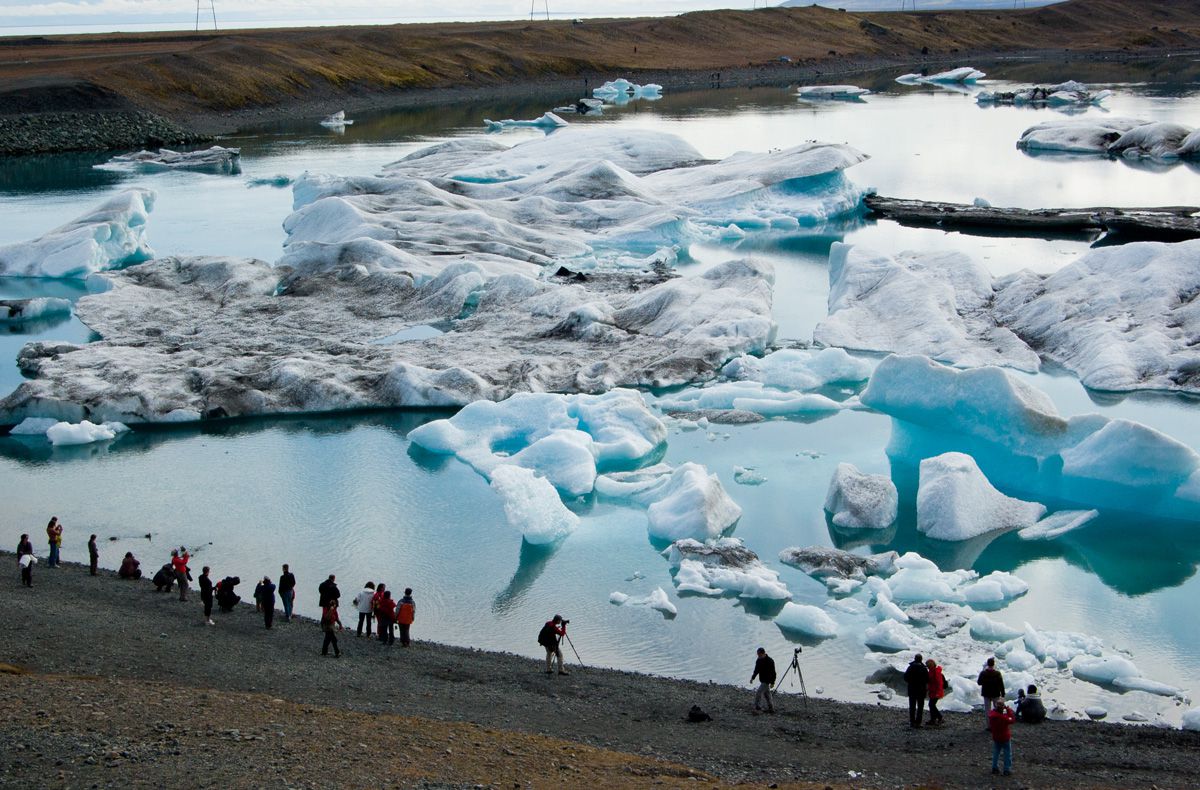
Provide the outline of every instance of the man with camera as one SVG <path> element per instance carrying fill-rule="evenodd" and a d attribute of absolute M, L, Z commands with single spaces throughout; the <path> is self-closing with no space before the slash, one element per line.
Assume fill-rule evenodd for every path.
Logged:
<path fill-rule="evenodd" d="M 545 623 L 538 635 L 538 643 L 546 649 L 546 665 L 545 674 L 553 674 L 552 661 L 556 656 L 559 675 L 566 675 L 570 674 L 563 669 L 563 657 L 560 645 L 561 641 L 566 635 L 566 627 L 570 620 L 563 619 L 561 615 L 555 614 L 553 618 Z"/>

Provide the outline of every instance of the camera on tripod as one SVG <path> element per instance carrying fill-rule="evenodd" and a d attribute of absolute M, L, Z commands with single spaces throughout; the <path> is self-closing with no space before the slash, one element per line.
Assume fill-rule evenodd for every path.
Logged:
<path fill-rule="evenodd" d="M 570 620 L 568 619 L 564 619 L 561 621 L 564 626 L 570 623 Z"/>
<path fill-rule="evenodd" d="M 802 652 L 802 647 L 798 646 L 796 647 L 795 647 L 793 652 L 794 656 L 796 656 Z"/>

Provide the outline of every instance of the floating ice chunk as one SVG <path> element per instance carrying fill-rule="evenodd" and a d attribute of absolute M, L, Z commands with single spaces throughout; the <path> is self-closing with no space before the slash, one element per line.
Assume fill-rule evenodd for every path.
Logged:
<path fill-rule="evenodd" d="M 898 571 L 885 582 L 892 598 L 897 601 L 914 602 L 936 601 L 949 602 L 959 602 L 963 600 L 960 588 L 966 583 L 975 579 L 978 575 L 971 570 L 940 571 L 935 564 L 910 551 L 896 561 Z"/>
<path fill-rule="evenodd" d="M 1102 641 L 1092 636 L 1071 632 L 1047 631 L 1038 631 L 1026 622 L 1024 637 L 1025 648 L 1040 659 L 1054 662 L 1058 665 L 1066 665 L 1079 656 L 1101 657 L 1103 653 Z"/>
<path fill-rule="evenodd" d="M 659 98 L 663 87 L 655 83 L 649 83 L 641 85 L 632 82 L 624 78 L 619 78 L 611 81 L 607 81 L 593 90 L 593 95 L 597 98 L 618 103 L 638 98 L 653 99 Z"/>
<path fill-rule="evenodd" d="M 1122 676 L 1114 679 L 1112 685 L 1123 691 L 1140 691 L 1166 697 L 1183 697 L 1184 691 L 1180 688 L 1139 676 Z"/>
<path fill-rule="evenodd" d="M 852 464 L 840 462 L 830 483 L 824 507 L 832 516 L 832 522 L 837 526 L 847 529 L 882 529 L 896 521 L 898 506 L 898 493 L 896 487 L 889 477 L 882 475 L 867 475 L 862 473 Z"/>
<path fill-rule="evenodd" d="M 813 546 L 808 548 L 792 547 L 786 548 L 780 552 L 779 558 L 781 562 L 796 567 L 815 578 L 853 579 L 862 582 L 869 576 L 886 575 L 894 572 L 898 554 L 893 551 L 863 557 L 850 552 L 826 547 Z"/>
<path fill-rule="evenodd" d="M 734 481 L 740 485 L 755 486 L 761 485 L 767 482 L 767 478 L 757 472 L 754 468 L 750 467 L 734 466 Z"/>
<path fill-rule="evenodd" d="M 10 435 L 45 435 L 48 430 L 60 422 L 60 421 L 54 418 L 47 418 L 31 417 L 25 419 L 10 430 Z"/>
<path fill-rule="evenodd" d="M 866 381 L 871 374 L 871 365 L 867 361 L 850 355 L 840 348 L 826 348 L 817 352 L 791 349 L 778 350 L 763 357 L 744 355 L 729 362 L 722 370 L 722 374 L 731 379 L 742 381 L 754 381 L 769 387 L 784 390 L 809 391 L 833 384 L 848 384 Z"/>
<path fill-rule="evenodd" d="M 792 416 L 840 411 L 841 405 L 824 395 L 773 390 L 755 381 L 733 381 L 680 391 L 658 399 L 657 406 L 666 412 L 683 412 L 705 410 L 736 410 L 767 416 Z"/>
<path fill-rule="evenodd" d="M 342 127 L 351 125 L 355 122 L 346 118 L 344 110 L 340 110 L 322 119 L 319 124 L 326 127 L 335 128 Z"/>
<path fill-rule="evenodd" d="M 973 458 L 961 453 L 948 453 L 924 460 L 920 463 L 920 480 L 917 498 L 917 529 L 933 539 L 952 541 L 965 540 L 994 531 L 1031 526 L 1044 515 L 1046 509 L 1042 504 L 1026 502 L 1005 496 L 995 489 L 983 474 Z"/>
<path fill-rule="evenodd" d="M 764 566 L 756 554 L 745 547 L 741 540 L 734 538 L 720 538 L 703 542 L 691 539 L 678 540 L 662 553 L 673 566 L 679 569 L 676 578 L 677 589 L 706 594 L 736 592 L 742 597 L 772 600 L 785 600 L 791 597 L 787 587 L 780 581 L 777 573 Z"/>
<path fill-rule="evenodd" d="M 1024 595 L 1029 589 L 1028 584 L 1012 574 L 1001 571 L 995 571 L 966 586 L 961 589 L 963 600 L 969 604 L 998 604 Z"/>
<path fill-rule="evenodd" d="M 1017 147 L 1027 151 L 1096 154 L 1107 155 L 1109 146 L 1131 130 L 1147 124 L 1145 120 L 1089 115 L 1087 117 L 1052 121 L 1032 126 L 1024 131 L 1017 143 Z"/>
<path fill-rule="evenodd" d="M 569 126 L 568 122 L 552 112 L 546 112 L 537 119 L 527 120 L 519 120 L 507 119 L 500 121 L 484 120 L 484 124 L 488 131 L 500 131 L 511 128 L 532 127 L 547 129 L 555 129 Z"/>
<path fill-rule="evenodd" d="M 830 250 L 830 290 L 828 298 L 828 315 L 814 330 L 814 340 L 824 345 L 874 351 L 903 351 L 920 353 L 960 367 L 998 364 L 1035 372 L 1041 364 L 1036 353 L 1008 329 L 998 326 L 987 310 L 995 296 L 991 276 L 986 267 L 961 252 L 905 253 L 894 256 L 838 242 Z"/>
<path fill-rule="evenodd" d="M 1005 655 L 1004 660 L 1008 667 L 1015 671 L 1024 672 L 1040 666 L 1040 663 L 1036 656 L 1023 649 L 1012 649 Z"/>
<path fill-rule="evenodd" d="M 1068 510 L 1057 512 L 1046 517 L 1031 526 L 1022 529 L 1017 533 L 1023 540 L 1047 540 L 1055 538 L 1086 525 L 1100 514 L 1097 510 Z"/>
<path fill-rule="evenodd" d="M 944 638 L 957 632 L 968 624 L 968 619 L 964 614 L 965 610 L 956 605 L 938 601 L 930 601 L 911 605 L 905 608 L 905 613 L 913 623 L 932 625 L 938 638 Z"/>
<path fill-rule="evenodd" d="M 114 156 L 108 162 L 94 167 L 105 169 L 132 170 L 151 172 L 170 170 L 195 170 L 225 174 L 240 174 L 240 148 L 226 148 L 218 145 L 206 149 L 187 152 L 178 152 L 163 148 L 155 152 L 144 150 L 133 153 Z"/>
<path fill-rule="evenodd" d="M 1143 723 L 1149 721 L 1149 717 L 1139 711 L 1132 711 L 1122 716 L 1122 720 L 1133 723 Z"/>
<path fill-rule="evenodd" d="M 110 440 L 115 438 L 117 434 L 129 430 L 125 425 L 115 422 L 108 422 L 98 425 L 85 420 L 77 424 L 65 422 L 58 422 L 45 431 L 47 437 L 53 445 L 77 445 Z"/>
<path fill-rule="evenodd" d="M 672 542 L 685 538 L 694 538 L 702 541 L 717 537 L 734 525 L 742 515 L 742 509 L 729 498 L 716 475 L 710 473 L 701 465 L 689 462 L 676 468 L 667 479 L 656 500 L 647 509 L 650 538 Z"/>
<path fill-rule="evenodd" d="M 668 617 L 674 617 L 677 613 L 677 608 L 670 600 L 668 594 L 660 586 L 644 597 L 632 597 L 619 591 L 611 593 L 609 599 L 611 603 L 624 606 L 639 606 L 651 608 L 661 612 Z"/>
<path fill-rule="evenodd" d="M 775 623 L 781 630 L 819 639 L 829 638 L 837 635 L 837 624 L 825 611 L 815 606 L 787 602 L 775 619 Z"/>
<path fill-rule="evenodd" d="M 982 91 L 976 97 L 977 103 L 983 105 L 1031 105 L 1056 107 L 1098 105 L 1111 95 L 1111 91 L 1107 90 L 1092 92 L 1083 84 L 1073 80 L 1046 87 L 1037 86 L 1024 88 L 1009 92 L 995 91 Z"/>
<path fill-rule="evenodd" d="M 1075 677 L 1094 683 L 1104 685 L 1111 685 L 1119 678 L 1133 678 L 1138 677 L 1142 674 L 1132 662 L 1121 656 L 1107 655 L 1109 656 L 1081 656 L 1074 659 L 1070 662 L 1070 669 Z"/>
<path fill-rule="evenodd" d="M 831 595 L 840 596 L 853 594 L 864 583 L 857 580 L 828 577 L 823 580 L 827 587 Z"/>
<path fill-rule="evenodd" d="M 973 201 L 973 205 L 980 208 L 989 208 L 993 205 L 985 199 L 980 197 L 976 197 Z"/>
<path fill-rule="evenodd" d="M 1200 708 L 1194 708 L 1184 712 L 1182 719 L 1182 729 L 1190 731 L 1200 731 Z"/>
<path fill-rule="evenodd" d="M 155 192 L 143 189 L 131 189 L 113 196 L 88 213 L 29 242 L 0 245 L 0 275 L 12 276 L 64 278 L 81 278 L 98 271 L 114 269 L 148 260 L 154 256 L 145 239 L 146 222 L 154 204 Z"/>
<path fill-rule="evenodd" d="M 1186 138 L 1194 131 L 1192 127 L 1170 122 L 1151 122 L 1127 131 L 1108 146 L 1107 153 L 1133 158 L 1171 159 L 1180 157 L 1178 151 Z"/>
<path fill-rule="evenodd" d="M 40 298 L 0 300 L 0 326 L 21 324 L 38 320 L 71 315 L 71 303 L 68 299 L 49 297 Z"/>
<path fill-rule="evenodd" d="M 882 620 L 894 620 L 903 623 L 909 623 L 910 619 L 906 612 L 892 601 L 885 598 L 879 598 L 876 602 L 874 609 L 877 619 Z"/>
<path fill-rule="evenodd" d="M 1142 424 L 1122 419 L 1113 419 L 1074 446 L 1061 451 L 1064 475 L 1098 481 L 1112 482 L 1134 487 L 1158 487 L 1173 489 L 1184 483 L 1200 466 L 1200 455 L 1186 445 Z"/>
<path fill-rule="evenodd" d="M 491 486 L 502 498 L 506 518 L 510 524 L 520 530 L 526 542 L 532 545 L 543 545 L 552 543 L 571 533 L 579 525 L 579 519 L 564 506 L 554 486 L 531 470 L 522 467 L 505 465 L 492 470 Z"/>
<path fill-rule="evenodd" d="M 913 649 L 921 643 L 921 639 L 907 626 L 894 620 L 885 620 L 866 629 L 864 636 L 864 642 L 867 647 L 878 650 L 895 652 Z"/>
<path fill-rule="evenodd" d="M 1101 390 L 1147 389 L 1200 391 L 1200 367 L 1192 343 L 1200 332 L 1200 313 L 1192 296 L 1200 289 L 1200 240 L 1175 243 L 1143 242 L 1088 251 L 1076 261 L 1048 276 L 1024 272 L 999 281 L 994 311 L 995 318 L 1037 348 L 1043 356 L 1075 372 L 1086 387 Z"/>
<path fill-rule="evenodd" d="M 1002 642 L 1023 636 L 1025 630 L 1012 627 L 991 618 L 987 614 L 979 613 L 971 617 L 969 623 L 971 636 L 978 640 Z"/>
<path fill-rule="evenodd" d="M 542 393 L 520 393 L 502 402 L 474 401 L 452 417 L 425 424 L 409 434 L 409 440 L 431 452 L 455 455 L 489 478 L 501 465 L 522 465 L 539 472 L 564 493 L 575 495 L 590 493 L 595 483 L 597 464 L 636 463 L 649 456 L 666 440 L 666 426 L 647 409 L 640 395 L 628 390 L 613 390 L 602 395 L 557 395 Z"/>
<path fill-rule="evenodd" d="M 247 188 L 262 187 L 264 186 L 278 188 L 285 188 L 291 186 L 294 182 L 293 177 L 286 174 L 278 174 L 271 176 L 251 178 L 246 181 Z"/>
<path fill-rule="evenodd" d="M 922 78 L 922 81 L 934 83 L 973 83 L 985 77 L 985 73 L 969 66 L 967 67 L 961 67 L 933 74 Z"/>
<path fill-rule="evenodd" d="M 796 95 L 802 99 L 811 100 L 831 99 L 836 100 L 854 100 L 871 93 L 871 91 L 854 85 L 814 85 L 798 87 Z"/>

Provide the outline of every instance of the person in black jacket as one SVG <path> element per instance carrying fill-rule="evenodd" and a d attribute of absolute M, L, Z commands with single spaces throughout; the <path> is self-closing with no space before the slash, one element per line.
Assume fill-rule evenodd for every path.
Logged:
<path fill-rule="evenodd" d="M 293 573 L 291 573 L 287 564 L 282 565 L 282 573 L 279 579 L 278 586 L 278 591 L 281 601 L 284 613 L 284 621 L 291 621 L 295 595 L 296 579 Z"/>
<path fill-rule="evenodd" d="M 756 712 L 762 711 L 764 702 L 767 714 L 774 714 L 772 695 L 772 688 L 776 680 L 776 668 L 773 660 L 761 646 L 756 651 L 757 657 L 751 679 L 752 684 L 757 677 L 760 683 L 756 693 L 754 708 Z"/>
<path fill-rule="evenodd" d="M 924 706 L 929 683 L 929 671 L 924 663 L 922 654 L 917 654 L 907 668 L 904 674 L 904 678 L 906 682 L 909 705 L 910 727 L 921 727 L 924 715 Z"/>
<path fill-rule="evenodd" d="M 1006 693 L 1002 675 L 995 667 L 995 658 L 988 658 L 984 668 L 976 680 L 981 689 L 981 694 L 983 698 L 985 715 L 990 714 L 995 698 L 1004 697 Z"/>
<path fill-rule="evenodd" d="M 206 626 L 215 624 L 211 617 L 214 599 L 213 584 L 210 577 L 210 568 L 204 565 L 199 580 L 200 595 L 203 606 Z"/>
<path fill-rule="evenodd" d="M 334 574 L 330 574 L 327 580 L 321 583 L 318 588 L 319 598 L 319 606 L 323 609 L 329 605 L 331 601 L 340 600 L 340 591 L 336 584 Z"/>
<path fill-rule="evenodd" d="M 236 585 L 240 583 L 240 577 L 232 576 L 223 578 L 217 585 L 216 590 L 216 602 L 221 611 L 231 613 L 240 600 L 240 596 L 236 594 L 235 589 Z"/>
<path fill-rule="evenodd" d="M 168 562 L 162 566 L 152 579 L 157 592 L 169 592 L 174 584 L 175 580 L 175 574 L 172 565 Z"/>
<path fill-rule="evenodd" d="M 264 618 L 265 627 L 269 630 L 272 626 L 276 601 L 276 586 L 271 580 L 269 576 L 264 576 L 261 582 L 256 586 L 255 595 L 256 601 Z"/>

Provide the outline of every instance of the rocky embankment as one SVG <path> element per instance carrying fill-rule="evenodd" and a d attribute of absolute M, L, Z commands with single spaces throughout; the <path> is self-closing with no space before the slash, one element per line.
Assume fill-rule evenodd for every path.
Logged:
<path fill-rule="evenodd" d="M 1198 734 L 1091 722 L 1054 722 L 1015 730 L 1015 777 L 1001 780 L 989 774 L 990 746 L 978 715 L 947 714 L 944 727 L 910 730 L 901 709 L 781 695 L 777 716 L 752 716 L 751 690 L 575 666 L 569 677 L 545 676 L 539 659 L 420 642 L 437 624 L 417 621 L 414 648 L 388 647 L 344 631 L 340 659 L 320 656 L 321 635 L 313 621 L 298 619 L 266 631 L 250 605 L 216 617 L 216 627 L 204 626 L 196 591 L 186 604 L 144 582 L 124 582 L 107 570 L 92 578 L 81 566 L 35 567 L 33 589 L 21 588 L 12 554 L 0 554 L 0 658 L 10 666 L 0 677 L 0 786 L 153 786 L 165 776 L 186 777 L 190 786 L 576 786 L 594 787 L 753 784 L 804 787 L 896 787 L 1192 787 L 1200 742 Z M 299 606 L 312 608 L 317 579 L 301 579 Z M 683 718 L 693 703 L 703 707 L 715 720 L 692 725 Z M 821 679 L 808 677 L 810 694 Z"/>
<path fill-rule="evenodd" d="M 0 156 L 76 151 L 94 151 L 155 148 L 194 144 L 210 140 L 210 136 L 189 131 L 162 117 L 149 112 L 135 110 L 98 112 L 55 112 L 13 116 L 0 116 Z"/>

